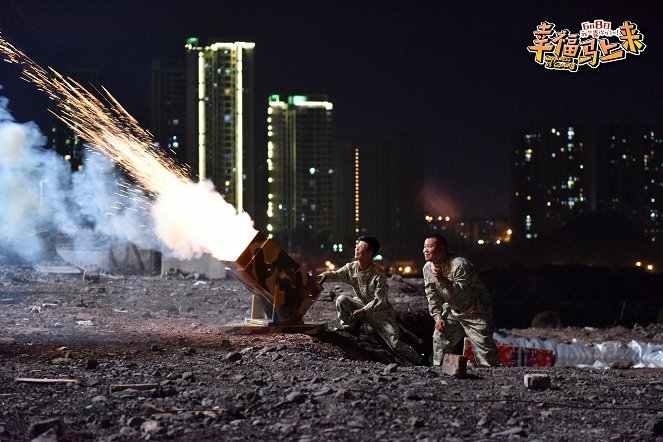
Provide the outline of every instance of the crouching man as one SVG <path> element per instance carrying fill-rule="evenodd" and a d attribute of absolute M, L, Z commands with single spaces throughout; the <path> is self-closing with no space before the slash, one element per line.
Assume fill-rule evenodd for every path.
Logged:
<path fill-rule="evenodd" d="M 415 364 L 421 363 L 421 357 L 415 349 L 400 340 L 399 328 L 394 311 L 388 299 L 388 287 L 385 271 L 373 262 L 373 257 L 379 252 L 380 244 L 376 238 L 368 236 L 358 237 L 358 242 L 355 249 L 355 261 L 349 263 L 337 270 L 324 272 L 319 275 L 321 283 L 326 282 L 341 282 L 351 285 L 354 291 L 354 296 L 340 295 L 336 300 L 336 307 L 340 324 L 340 329 L 349 331 L 358 332 L 363 320 L 374 328 L 392 350 L 399 356 Z"/>
<path fill-rule="evenodd" d="M 433 365 L 441 365 L 444 353 L 451 353 L 455 345 L 466 335 L 472 344 L 477 364 L 483 367 L 499 365 L 499 355 L 492 336 L 493 332 L 492 299 L 487 289 L 482 283 L 474 267 L 464 258 L 453 255 L 448 252 L 446 238 L 438 234 L 431 234 L 425 239 L 423 252 L 426 263 L 423 269 L 425 290 L 429 304 L 429 311 L 435 322 L 435 329 L 433 335 Z"/>

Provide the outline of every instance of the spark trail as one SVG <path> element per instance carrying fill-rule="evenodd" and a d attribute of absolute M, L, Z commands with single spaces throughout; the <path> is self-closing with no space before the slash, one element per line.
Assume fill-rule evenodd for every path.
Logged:
<path fill-rule="evenodd" d="M 194 182 L 189 179 L 186 170 L 178 166 L 159 149 L 155 148 L 152 135 L 140 126 L 137 122 L 107 90 L 103 89 L 105 103 L 71 78 L 66 78 L 50 67 L 45 69 L 7 41 L 0 35 L 0 52 L 6 61 L 20 66 L 23 79 L 34 84 L 56 104 L 59 112 L 52 112 L 72 130 L 88 142 L 92 148 L 114 161 L 127 172 L 156 199 L 151 208 L 158 237 L 179 257 L 186 258 L 208 252 L 220 260 L 233 261 L 256 234 L 252 221 L 247 213 L 239 213 L 216 192 L 212 183 L 208 181 Z"/>

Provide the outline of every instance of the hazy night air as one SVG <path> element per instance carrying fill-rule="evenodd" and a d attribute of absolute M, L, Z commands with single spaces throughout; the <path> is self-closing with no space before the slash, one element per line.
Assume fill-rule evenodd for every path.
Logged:
<path fill-rule="evenodd" d="M 504 216 L 509 213 L 509 155 L 521 134 L 531 128 L 562 124 L 594 126 L 627 120 L 650 124 L 660 123 L 663 97 L 655 79 L 663 67 L 657 52 L 663 41 L 659 25 L 662 13 L 655 3 L 595 1 L 574 5 L 546 5 L 518 2 L 498 6 L 480 1 L 458 6 L 424 2 L 307 2 L 306 7 L 261 1 L 234 3 L 198 1 L 185 5 L 175 1 L 151 2 L 95 2 L 11 1 L 3 6 L 0 23 L 3 35 L 42 64 L 63 71 L 71 64 L 93 63 L 101 67 L 102 83 L 143 126 L 147 119 L 148 79 L 150 59 L 183 56 L 185 38 L 195 35 L 256 42 L 256 92 L 265 98 L 273 92 L 321 91 L 334 98 L 337 141 L 361 145 L 395 129 L 423 138 L 428 156 L 426 171 L 427 185 L 443 205 L 441 212 L 455 211 L 465 216 Z M 578 32 L 582 21 L 602 19 L 617 23 L 627 20 L 637 23 L 649 47 L 642 55 L 574 73 L 547 71 L 536 64 L 527 49 L 537 25 L 543 21 L 555 23 L 557 28 Z M 5 64 L 0 69 L 0 83 L 18 121 L 34 120 L 44 124 L 46 102 L 18 79 Z"/>

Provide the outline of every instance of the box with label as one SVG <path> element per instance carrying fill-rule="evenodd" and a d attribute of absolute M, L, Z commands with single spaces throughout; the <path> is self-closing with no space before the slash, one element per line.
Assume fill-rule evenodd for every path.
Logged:
<path fill-rule="evenodd" d="M 522 366 L 537 367 L 549 367 L 554 365 L 554 355 L 552 350 L 548 350 L 529 348 L 503 344 L 498 343 L 496 344 L 499 355 L 500 364 L 506 367 L 518 367 Z M 472 343 L 465 337 L 464 344 L 463 354 L 468 358 L 468 362 L 474 366 L 478 366 L 476 365 Z"/>

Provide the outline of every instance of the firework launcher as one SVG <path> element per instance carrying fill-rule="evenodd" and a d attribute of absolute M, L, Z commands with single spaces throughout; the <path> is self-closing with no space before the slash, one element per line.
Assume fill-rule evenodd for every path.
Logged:
<path fill-rule="evenodd" d="M 237 278 L 252 292 L 251 315 L 242 323 L 228 324 L 220 327 L 222 332 L 233 334 L 298 333 L 317 334 L 324 328 L 325 323 L 304 323 L 302 318 L 323 289 L 314 276 L 308 274 L 273 240 L 258 233 L 235 261 L 222 261 Z"/>

